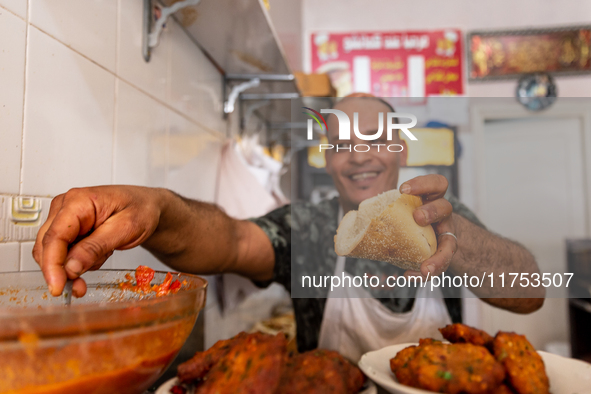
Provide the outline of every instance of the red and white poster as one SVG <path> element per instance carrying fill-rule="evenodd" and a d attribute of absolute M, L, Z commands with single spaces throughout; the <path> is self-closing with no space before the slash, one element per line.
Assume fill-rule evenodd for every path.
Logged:
<path fill-rule="evenodd" d="M 328 33 L 317 32 L 311 35 L 312 54 L 311 59 L 312 72 L 329 74 L 339 97 L 354 92 L 366 92 L 382 97 L 424 97 L 434 95 L 460 95 L 464 94 L 463 81 L 463 48 L 461 31 L 455 29 L 432 31 L 382 32 Z"/>

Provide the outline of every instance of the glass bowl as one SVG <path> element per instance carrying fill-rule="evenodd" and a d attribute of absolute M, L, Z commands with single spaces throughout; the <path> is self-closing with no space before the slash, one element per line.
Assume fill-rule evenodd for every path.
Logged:
<path fill-rule="evenodd" d="M 190 334 L 199 313 L 205 305 L 207 281 L 197 276 L 174 273 L 173 277 L 184 283 L 179 293 L 158 297 L 153 293 L 147 295 L 120 288 L 119 283 L 126 281 L 126 274 L 134 276 L 134 270 L 101 270 L 84 273 L 83 277 L 88 285 L 88 293 L 80 299 L 73 298 L 70 307 L 63 306 L 62 297 L 51 297 L 41 272 L 17 272 L 0 274 L 0 393 L 21 394 L 37 393 L 50 394 L 140 394 L 152 385 L 171 363 Z M 166 272 L 156 272 L 152 284 L 163 283 Z"/>

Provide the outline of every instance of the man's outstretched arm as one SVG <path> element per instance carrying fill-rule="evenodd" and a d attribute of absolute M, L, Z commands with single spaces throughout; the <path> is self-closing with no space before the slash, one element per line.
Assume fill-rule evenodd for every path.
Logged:
<path fill-rule="evenodd" d="M 529 273 L 527 274 L 540 273 L 534 257 L 526 248 L 519 244 L 490 232 L 476 225 L 459 215 L 453 213 L 452 217 L 458 238 L 458 249 L 451 261 L 450 270 L 455 274 L 481 277 L 486 274 L 487 278 L 481 287 L 470 289 L 484 301 L 492 305 L 518 313 L 529 313 L 538 309 L 543 305 L 545 294 L 545 287 L 517 287 L 510 289 L 501 287 L 499 275 L 504 274 L 507 279 L 511 278 L 508 273 Z M 493 274 L 495 286 L 490 286 L 491 282 L 487 276 Z"/>
<path fill-rule="evenodd" d="M 444 197 L 448 187 L 448 181 L 441 175 L 427 175 L 412 179 L 401 185 L 400 192 L 422 196 L 424 205 L 415 210 L 413 215 L 416 222 L 422 226 L 433 225 L 438 236 L 437 253 L 422 263 L 420 272 L 407 271 L 407 275 L 437 276 L 449 269 L 455 275 L 481 278 L 492 274 L 496 280 L 493 287 L 490 281 L 484 281 L 482 286 L 471 288 L 474 293 L 489 304 L 518 313 L 529 313 L 541 308 L 546 290 L 542 287 L 501 287 L 498 275 L 505 273 L 507 279 L 510 273 L 538 273 L 538 267 L 533 255 L 522 246 L 512 241 L 494 234 L 453 212 L 452 206 Z M 450 235 L 445 233 L 456 234 L 457 240 Z"/>
<path fill-rule="evenodd" d="M 102 186 L 89 188 L 73 189 L 55 198 L 52 202 L 48 219 L 38 233 L 33 253 L 42 270 L 53 295 L 61 294 L 67 277 L 74 280 L 74 294 L 81 297 L 86 291 L 86 285 L 79 275 L 89 270 L 98 269 L 115 250 L 125 250 L 141 245 L 173 269 L 185 272 L 204 274 L 234 272 L 256 280 L 267 280 L 272 277 L 274 262 L 274 251 L 266 234 L 254 223 L 232 219 L 215 205 L 186 199 L 168 190 L 129 186 Z"/>

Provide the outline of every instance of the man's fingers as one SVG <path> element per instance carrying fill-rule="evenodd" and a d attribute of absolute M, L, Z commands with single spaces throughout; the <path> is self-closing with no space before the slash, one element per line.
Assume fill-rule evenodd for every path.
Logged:
<path fill-rule="evenodd" d="M 97 262 L 90 268 L 89 267 L 89 271 L 94 271 L 99 270 L 106 261 L 107 260 L 112 256 L 114 252 L 113 251 L 109 253 L 105 256 L 105 257 Z"/>
<path fill-rule="evenodd" d="M 128 249 L 139 245 L 152 235 L 158 224 L 159 217 L 158 196 L 144 188 L 128 186 L 101 186 L 90 188 L 73 189 L 62 195 L 56 197 L 52 202 L 48 218 L 38 233 L 33 251 L 33 256 L 40 266 L 52 296 L 60 295 L 68 278 L 74 280 L 74 294 L 81 297 L 86 291 L 86 283 L 78 277 L 85 271 L 100 268 L 116 249 Z"/>
<path fill-rule="evenodd" d="M 423 277 L 431 276 L 437 276 L 444 272 L 449 266 L 454 253 L 455 239 L 453 242 L 447 239 L 446 238 L 444 242 L 442 237 L 442 241 L 438 248 L 437 252 L 432 256 L 421 264 L 421 273 Z"/>
<path fill-rule="evenodd" d="M 407 279 L 414 278 L 420 278 L 425 279 L 420 271 L 408 270 L 406 271 L 405 271 L 404 275 Z M 430 280 L 430 277 L 429 278 Z"/>
<path fill-rule="evenodd" d="M 87 288 L 86 282 L 82 278 L 78 278 L 73 281 L 72 292 L 73 295 L 78 298 L 82 297 L 86 294 Z"/>
<path fill-rule="evenodd" d="M 457 248 L 457 242 L 456 238 L 450 235 L 441 235 L 444 233 L 451 233 L 455 235 L 455 228 L 453 220 L 451 215 L 450 215 L 439 222 L 433 225 L 436 233 L 438 237 L 438 245 L 442 243 L 444 239 L 447 241 L 452 240 L 455 246 L 454 249 L 454 253 Z"/>
<path fill-rule="evenodd" d="M 59 195 L 52 200 L 49 211 L 47 220 L 45 222 L 40 228 L 37 234 L 35 243 L 32 251 L 33 257 L 42 269 L 42 255 L 43 247 L 42 242 L 45 234 L 49 228 L 55 217 L 61 208 L 63 199 L 63 194 Z"/>
<path fill-rule="evenodd" d="M 441 222 L 443 220 L 451 216 L 453 209 L 452 205 L 445 198 L 440 198 L 435 200 L 421 206 L 414 211 L 413 216 L 416 223 L 423 227 L 433 223 Z"/>
<path fill-rule="evenodd" d="M 151 235 L 155 228 L 147 229 L 137 226 L 128 213 L 120 212 L 107 220 L 87 237 L 81 240 L 70 249 L 65 260 L 64 268 L 70 278 L 76 278 L 85 272 L 94 268 L 99 267 L 110 257 L 115 249 L 128 249 L 139 245 Z"/>
<path fill-rule="evenodd" d="M 436 174 L 430 174 L 432 175 L 419 176 L 403 183 L 399 189 L 401 193 L 422 196 L 424 201 L 430 201 L 442 198 L 445 194 L 449 185 L 448 181 L 444 176 Z"/>
<path fill-rule="evenodd" d="M 443 198 L 449 185 L 448 181 L 444 176 L 436 174 L 431 174 L 414 178 L 402 184 L 399 189 L 401 193 L 421 196 L 424 204 L 413 212 L 413 217 L 416 223 L 421 226 L 434 225 L 437 234 L 445 232 L 453 232 L 453 223 L 451 219 L 453 208 L 449 202 Z M 439 275 L 448 268 L 452 257 L 457 247 L 455 238 L 451 237 L 443 237 L 453 239 L 438 240 L 438 247 L 436 253 L 421 264 L 420 273 L 423 277 Z M 415 275 L 415 272 L 408 272 L 404 274 L 410 276 Z"/>
<path fill-rule="evenodd" d="M 55 296 L 60 295 L 65 284 L 66 273 L 62 265 L 68 253 L 68 248 L 71 243 L 75 241 L 78 236 L 87 232 L 91 229 L 95 221 L 95 211 L 94 207 L 90 201 L 85 201 L 80 204 L 73 204 L 66 208 L 64 207 L 59 210 L 46 232 L 42 235 L 41 248 L 41 263 L 43 272 L 51 293 Z"/>
<path fill-rule="evenodd" d="M 48 285 L 48 289 L 51 295 L 58 296 L 62 294 L 67 278 L 66 273 L 61 266 L 55 265 L 44 265 L 42 271 L 44 278 Z"/>
<path fill-rule="evenodd" d="M 66 274 L 69 279 L 74 279 L 79 278 L 81 274 L 87 271 L 95 271 L 101 268 L 104 263 L 113 255 L 113 250 L 100 257 L 89 267 L 77 268 L 72 268 L 72 260 L 69 253 L 66 259 L 66 263 L 64 267 Z"/>
<path fill-rule="evenodd" d="M 420 268 L 420 272 L 410 270 L 406 271 L 404 275 L 408 278 L 416 276 L 422 276 L 424 280 L 426 278 L 440 275 L 448 268 L 455 253 L 458 247 L 456 238 L 448 233 L 455 234 L 455 230 L 450 211 L 450 214 L 438 223 L 434 224 L 436 235 L 437 233 L 437 249 L 434 255 L 429 258 L 422 263 Z M 442 201 L 448 202 L 447 201 L 442 199 Z"/>
<path fill-rule="evenodd" d="M 427 275 L 434 276 L 440 275 L 443 272 L 449 267 L 451 260 L 457 249 L 457 243 L 456 238 L 448 234 L 443 234 L 447 232 L 454 234 L 454 228 L 452 218 L 448 217 L 439 223 L 435 225 L 436 234 L 438 234 L 438 244 L 436 253 L 421 264 L 421 274 L 426 277 Z"/>

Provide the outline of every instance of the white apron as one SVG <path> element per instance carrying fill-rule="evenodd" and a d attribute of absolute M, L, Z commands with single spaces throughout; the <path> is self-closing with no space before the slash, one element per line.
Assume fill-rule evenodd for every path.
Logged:
<path fill-rule="evenodd" d="M 396 313 L 391 311 L 378 300 L 372 297 L 364 288 L 349 287 L 340 287 L 329 293 L 326 303 L 321 326 L 318 347 L 337 351 L 356 364 L 364 353 L 399 343 L 416 342 L 421 338 L 431 338 L 442 339 L 441 335 L 437 329 L 452 322 L 439 289 L 436 298 L 428 298 L 428 288 L 419 288 L 411 311 L 403 313 Z M 345 268 L 345 256 L 338 256 L 336 263 L 335 275 L 340 278 Z M 342 217 L 342 209 L 339 213 L 339 223 Z"/>

